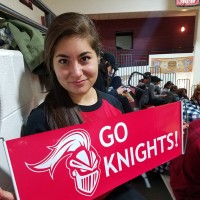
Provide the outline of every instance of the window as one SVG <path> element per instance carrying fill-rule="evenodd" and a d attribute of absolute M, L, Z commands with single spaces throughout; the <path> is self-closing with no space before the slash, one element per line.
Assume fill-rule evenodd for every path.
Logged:
<path fill-rule="evenodd" d="M 116 48 L 119 49 L 133 49 L 133 32 L 118 32 L 115 34 L 116 42 Z"/>

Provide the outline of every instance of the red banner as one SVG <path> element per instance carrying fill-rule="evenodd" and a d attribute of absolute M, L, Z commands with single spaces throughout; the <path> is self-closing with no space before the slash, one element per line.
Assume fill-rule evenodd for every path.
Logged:
<path fill-rule="evenodd" d="M 69 127 L 8 141 L 6 143 L 7 148 L 13 173 L 13 180 L 15 184 L 18 198 L 22 200 L 57 199 L 93 199 L 103 194 L 145 172 L 153 168 L 174 158 L 182 153 L 182 125 L 181 102 L 174 103 L 122 115 L 111 119 L 79 125 Z"/>

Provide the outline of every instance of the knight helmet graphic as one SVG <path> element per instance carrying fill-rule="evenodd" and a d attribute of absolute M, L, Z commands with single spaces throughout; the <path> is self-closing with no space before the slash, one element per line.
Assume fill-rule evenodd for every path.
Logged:
<path fill-rule="evenodd" d="M 51 150 L 49 154 L 42 160 L 37 163 L 31 164 L 25 163 L 26 165 L 31 171 L 39 173 L 40 172 L 48 172 L 53 180 L 53 175 L 55 170 L 57 166 L 61 160 L 66 159 L 66 166 L 69 170 L 69 174 L 72 179 L 74 179 L 75 189 L 80 193 L 87 196 L 92 196 L 98 185 L 100 177 L 100 171 L 99 167 L 100 161 L 100 157 L 95 149 L 91 144 L 91 140 L 89 134 L 86 130 L 82 129 L 75 129 L 68 132 L 61 137 L 56 144 L 52 146 L 46 147 Z"/>

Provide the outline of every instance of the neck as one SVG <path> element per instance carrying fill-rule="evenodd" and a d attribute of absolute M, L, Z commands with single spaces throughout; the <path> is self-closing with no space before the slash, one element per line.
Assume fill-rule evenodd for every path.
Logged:
<path fill-rule="evenodd" d="M 95 89 L 93 88 L 91 88 L 86 94 L 80 95 L 72 95 L 70 96 L 72 100 L 75 104 L 81 105 L 88 106 L 92 105 L 96 103 L 98 98 L 97 99 L 97 94 Z"/>

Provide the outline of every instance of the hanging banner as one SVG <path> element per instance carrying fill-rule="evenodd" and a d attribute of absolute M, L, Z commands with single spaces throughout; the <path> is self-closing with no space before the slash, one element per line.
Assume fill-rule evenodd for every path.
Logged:
<path fill-rule="evenodd" d="M 176 54 L 164 54 L 150 55 L 149 58 L 149 62 L 151 69 L 151 73 L 169 73 L 186 72 L 192 72 L 193 66 L 193 54 L 191 53 L 182 53 L 178 54 L 178 53 Z"/>
<path fill-rule="evenodd" d="M 109 191 L 143 173 L 182 154 L 182 115 L 180 102 L 173 103 L 148 109 L 126 114 L 113 118 L 106 119 L 103 121 L 92 122 L 51 131 L 6 141 L 5 145 L 13 175 L 13 180 L 16 192 L 17 198 L 21 200 L 66 199 L 76 200 L 77 199 L 93 199 Z"/>

